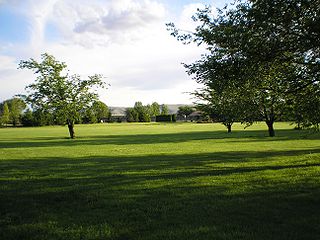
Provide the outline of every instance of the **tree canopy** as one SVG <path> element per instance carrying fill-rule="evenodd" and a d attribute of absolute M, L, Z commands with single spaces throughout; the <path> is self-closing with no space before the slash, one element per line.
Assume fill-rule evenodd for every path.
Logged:
<path fill-rule="evenodd" d="M 167 25 L 173 36 L 186 43 L 194 42 L 206 45 L 208 53 L 199 60 L 193 63 L 185 66 L 197 82 L 202 83 L 204 87 L 198 96 L 200 100 L 206 100 L 206 105 L 213 105 L 222 112 L 227 108 L 240 118 L 241 122 L 251 122 L 254 115 L 256 120 L 263 119 L 268 126 L 269 136 L 274 136 L 273 123 L 284 115 L 288 107 L 284 109 L 286 105 L 301 112 L 304 123 L 319 126 L 320 117 L 312 117 L 315 109 L 319 110 L 320 85 L 319 81 L 320 67 L 320 1 L 294 0 L 275 1 L 265 0 L 248 0 L 246 1 L 235 1 L 233 5 L 219 10 L 216 17 L 209 6 L 203 10 L 198 10 L 193 19 L 199 23 L 194 33 L 184 33 L 175 27 L 173 23 Z M 307 93 L 313 100 L 313 108 L 308 107 L 310 103 L 306 97 Z M 240 115 L 236 113 L 233 104 L 242 110 Z M 221 101 L 222 97 L 228 99 L 228 103 Z M 228 98 L 230 93 L 236 98 Z M 211 96 L 208 100 L 207 96 Z"/>
<path fill-rule="evenodd" d="M 46 53 L 41 55 L 41 63 L 33 59 L 20 62 L 19 68 L 24 69 L 28 69 L 33 70 L 37 77 L 34 83 L 27 86 L 26 89 L 28 93 L 25 97 L 25 99 L 36 111 L 47 112 L 53 115 L 58 122 L 68 125 L 69 133 L 71 138 L 75 138 L 74 126 L 75 122 L 79 120 L 81 111 L 92 106 L 93 103 L 98 100 L 97 88 L 105 87 L 105 83 L 102 80 L 102 76 L 97 74 L 88 77 L 88 79 L 81 79 L 79 75 L 68 75 L 67 66 L 64 62 L 57 61 L 54 56 L 53 56 Z"/>

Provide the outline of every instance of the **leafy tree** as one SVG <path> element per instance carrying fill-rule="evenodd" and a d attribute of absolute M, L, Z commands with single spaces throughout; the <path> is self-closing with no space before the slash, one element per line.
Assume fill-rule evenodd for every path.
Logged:
<path fill-rule="evenodd" d="M 23 110 L 27 107 L 26 106 L 25 102 L 21 99 L 17 98 L 12 98 L 14 99 L 7 100 L 10 111 L 10 119 L 13 125 L 14 126 L 18 126 L 20 123 L 22 115 Z"/>
<path fill-rule="evenodd" d="M 7 123 L 11 123 L 14 125 L 12 126 L 17 126 L 20 124 L 22 115 L 25 108 L 26 108 L 26 103 L 21 99 L 17 98 L 13 98 L 5 101 L 1 104 L 0 105 L 2 105 L 2 109 L 6 103 L 10 113 L 9 116 L 9 122 Z"/>
<path fill-rule="evenodd" d="M 10 113 L 9 108 L 7 102 L 4 102 L 1 116 L 0 121 L 1 125 L 7 126 L 6 125 L 9 123 L 10 119 Z"/>
<path fill-rule="evenodd" d="M 92 106 L 84 110 L 81 114 L 81 122 L 84 123 L 96 123 L 101 122 L 102 119 L 105 119 L 110 120 L 110 112 L 107 105 L 104 103 L 100 101 L 95 101 L 92 105 Z"/>
<path fill-rule="evenodd" d="M 198 11 L 194 19 L 200 23 L 196 29 L 195 33 L 185 34 L 175 28 L 174 24 L 167 24 L 173 35 L 186 43 L 194 41 L 200 44 L 207 44 L 208 53 L 200 60 L 190 65 L 186 65 L 190 74 L 194 75 L 195 80 L 205 85 L 204 90 L 209 89 L 216 93 L 225 93 L 224 89 L 231 89 L 239 95 L 248 97 L 238 99 L 234 101 L 242 105 L 241 109 L 249 108 L 254 110 L 258 115 L 257 119 L 264 119 L 267 125 L 270 137 L 275 135 L 273 125 L 276 120 L 281 118 L 285 111 L 283 107 L 296 96 L 307 91 L 309 85 L 316 89 L 319 84 L 319 48 L 320 44 L 319 37 L 319 2 L 299 0 L 285 1 L 253 0 L 249 1 L 236 1 L 236 7 L 226 8 L 218 11 L 218 16 L 214 17 L 210 8 Z M 317 91 L 313 90 L 310 94 L 317 96 Z M 244 116 L 244 119 L 251 119 L 251 116 Z M 303 115 L 307 118 L 312 115 Z M 306 95 L 301 94 L 300 98 Z"/>
<path fill-rule="evenodd" d="M 98 122 L 101 122 L 102 119 L 110 119 L 111 114 L 108 107 L 104 102 L 101 101 L 97 101 L 93 103 L 92 108 L 93 111 L 95 116 L 96 116 Z"/>
<path fill-rule="evenodd" d="M 34 126 L 39 126 L 54 125 L 59 123 L 56 121 L 55 121 L 53 114 L 46 110 L 42 109 L 36 109 L 32 111 L 34 122 Z"/>
<path fill-rule="evenodd" d="M 143 102 L 136 102 L 134 105 L 134 109 L 138 115 L 138 121 L 141 122 L 149 122 L 151 121 L 150 114 L 150 106 L 145 106 L 141 103 Z"/>
<path fill-rule="evenodd" d="M 193 107 L 186 105 L 184 106 L 180 106 L 178 109 L 177 115 L 178 113 L 178 115 L 186 117 L 186 119 L 187 119 L 189 115 L 195 111 L 195 109 Z"/>
<path fill-rule="evenodd" d="M 79 75 L 68 75 L 66 71 L 67 64 L 58 61 L 51 55 L 46 53 L 41 55 L 41 63 L 33 59 L 19 62 L 19 68 L 33 70 L 37 77 L 35 83 L 32 84 L 26 87 L 28 94 L 25 98 L 27 102 L 31 104 L 33 109 L 51 113 L 58 122 L 66 123 L 68 127 L 70 138 L 75 138 L 74 123 L 79 120 L 81 111 L 91 106 L 93 102 L 97 100 L 98 96 L 96 91 L 92 89 L 95 87 L 104 87 L 105 85 L 102 81 L 102 75 L 97 75 L 89 76 L 87 80 L 82 80 Z"/>
<path fill-rule="evenodd" d="M 127 108 L 126 111 L 126 120 L 129 122 L 138 122 L 139 120 L 139 113 L 133 108 Z"/>
<path fill-rule="evenodd" d="M 153 102 L 150 107 L 150 115 L 153 117 L 160 115 L 160 106 L 157 102 Z"/>
<path fill-rule="evenodd" d="M 198 109 L 207 114 L 216 121 L 221 122 L 227 129 L 228 133 L 231 133 L 233 122 L 240 121 L 247 124 L 247 125 L 251 125 L 256 117 L 254 104 L 251 100 L 251 103 L 243 104 L 245 100 L 243 96 L 243 92 L 234 91 L 233 89 L 226 89 L 222 92 L 218 92 L 211 89 L 202 90 L 201 92 L 196 92 L 195 96 L 202 101 L 197 106 Z M 254 109 L 249 109 L 248 106 L 252 106 L 250 107 Z"/>
<path fill-rule="evenodd" d="M 163 104 L 161 106 L 161 115 L 168 115 L 169 113 L 169 109 L 167 105 Z"/>
<path fill-rule="evenodd" d="M 86 124 L 93 124 L 98 122 L 98 120 L 93 111 L 93 109 L 89 108 L 86 109 L 82 112 L 81 112 L 80 116 L 81 114 L 81 120 L 79 122 Z"/>
<path fill-rule="evenodd" d="M 36 126 L 35 121 L 34 115 L 32 111 L 29 109 L 27 109 L 24 113 L 21 119 L 21 122 L 23 126 Z"/>
<path fill-rule="evenodd" d="M 297 93 L 293 99 L 293 104 L 290 106 L 293 108 L 291 112 L 293 113 L 293 118 L 296 123 L 297 123 L 299 129 L 300 128 L 305 127 L 303 128 L 313 127 L 317 130 L 319 130 L 320 124 L 320 88 L 315 89 L 315 86 L 313 86 L 309 85 L 303 92 Z M 318 94 L 313 94 L 316 92 Z"/>

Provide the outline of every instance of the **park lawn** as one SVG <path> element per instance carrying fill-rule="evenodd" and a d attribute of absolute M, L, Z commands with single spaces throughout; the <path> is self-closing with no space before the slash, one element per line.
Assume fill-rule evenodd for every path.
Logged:
<path fill-rule="evenodd" d="M 68 139 L 67 127 L 14 128 L 0 129 L 0 239 L 64 239 L 68 240 L 93 239 L 167 239 L 282 239 L 320 239 L 320 134 L 308 130 L 298 131 L 286 123 L 276 123 L 276 137 L 270 138 L 263 123 L 245 129 L 239 124 L 234 125 L 234 133 L 228 134 L 221 124 L 206 124 L 184 123 L 182 124 L 114 124 L 80 125 L 75 127 L 77 139 Z"/>

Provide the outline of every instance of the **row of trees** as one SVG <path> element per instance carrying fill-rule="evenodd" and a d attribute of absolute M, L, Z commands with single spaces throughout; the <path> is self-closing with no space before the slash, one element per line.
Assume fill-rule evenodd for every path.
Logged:
<path fill-rule="evenodd" d="M 0 103 L 0 126 L 34 126 L 57 125 L 61 125 L 65 124 L 64 120 L 59 118 L 58 114 L 51 111 L 44 111 L 43 109 L 31 110 L 27 105 L 22 99 L 18 98 L 13 98 Z M 104 103 L 100 101 L 95 101 L 90 108 L 84 109 L 78 113 L 79 117 L 75 123 L 98 123 L 102 121 L 110 121 L 111 115 L 108 106 Z"/>
<path fill-rule="evenodd" d="M 312 126 L 319 129 L 320 115 L 320 2 L 305 0 L 283 0 L 279 1 L 261 0 L 236 0 L 231 6 L 218 10 L 218 14 L 213 14 L 210 7 L 203 10 L 198 10 L 194 18 L 199 24 L 194 33 L 185 33 L 177 28 L 173 23 L 167 24 L 173 36 L 185 43 L 195 42 L 206 46 L 208 53 L 192 64 L 186 64 L 187 71 L 199 83 L 203 84 L 203 88 L 193 93 L 199 100 L 199 108 L 211 115 L 218 117 L 230 130 L 233 122 L 240 121 L 249 125 L 258 120 L 264 120 L 268 127 L 269 135 L 274 137 L 275 133 L 273 126 L 274 122 L 284 118 L 294 120 L 299 126 L 308 127 Z"/>
<path fill-rule="evenodd" d="M 21 124 L 23 110 L 26 108 L 26 103 L 22 100 L 18 98 L 13 98 L 0 103 L 0 125 L 5 126 L 9 124 L 14 125 L 12 126 L 17 126 Z"/>
<path fill-rule="evenodd" d="M 161 115 L 168 115 L 169 111 L 168 106 L 164 104 L 160 105 L 156 102 L 154 102 L 150 105 L 143 105 L 142 102 L 136 102 L 133 108 L 127 108 L 126 111 L 126 118 L 127 122 L 150 122 L 152 118 Z"/>

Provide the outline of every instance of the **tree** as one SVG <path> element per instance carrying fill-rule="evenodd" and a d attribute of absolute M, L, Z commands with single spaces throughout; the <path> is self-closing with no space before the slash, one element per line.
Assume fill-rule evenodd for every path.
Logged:
<path fill-rule="evenodd" d="M 95 116 L 96 116 L 98 122 L 101 122 L 102 119 L 110 119 L 110 116 L 111 114 L 108 107 L 104 102 L 100 101 L 97 101 L 93 103 L 92 108 L 93 111 Z"/>
<path fill-rule="evenodd" d="M 195 111 L 195 109 L 193 107 L 186 105 L 182 106 L 179 106 L 177 114 L 180 116 L 182 116 L 186 118 L 187 119 L 189 115 Z"/>
<path fill-rule="evenodd" d="M 21 119 L 21 122 L 23 126 L 35 126 L 35 120 L 33 112 L 29 109 L 27 109 L 24 113 Z"/>
<path fill-rule="evenodd" d="M 23 110 L 26 108 L 26 104 L 22 99 L 16 98 L 12 98 L 14 99 L 7 100 L 10 111 L 10 119 L 13 125 L 14 126 L 18 126 L 20 123 L 22 115 Z"/>
<path fill-rule="evenodd" d="M 160 115 L 160 106 L 157 102 L 153 102 L 150 107 L 150 113 L 152 117 L 154 117 Z"/>
<path fill-rule="evenodd" d="M 5 102 L 4 102 L 1 116 L 0 121 L 1 125 L 7 126 L 6 125 L 9 123 L 10 119 L 10 112 L 8 106 L 9 105 Z"/>
<path fill-rule="evenodd" d="M 139 120 L 139 113 L 133 108 L 127 108 L 126 111 L 126 120 L 129 122 L 138 122 Z"/>
<path fill-rule="evenodd" d="M 149 122 L 151 121 L 150 112 L 150 106 L 145 106 L 141 103 L 143 102 L 136 102 L 133 109 L 134 109 L 138 116 L 138 121 L 141 122 Z"/>
<path fill-rule="evenodd" d="M 95 88 L 104 87 L 105 83 L 102 80 L 102 75 L 96 75 L 89 76 L 87 80 L 82 80 L 79 75 L 69 75 L 66 71 L 67 65 L 63 62 L 59 62 L 51 55 L 46 53 L 41 55 L 41 63 L 33 59 L 19 62 L 19 68 L 33 70 L 37 76 L 35 83 L 31 84 L 26 87 L 28 94 L 25 98 L 28 103 L 30 103 L 33 109 L 50 112 L 58 122 L 66 123 L 68 127 L 70 138 L 75 138 L 74 123 L 79 120 L 81 111 L 91 106 L 98 99 L 98 95 Z"/>
<path fill-rule="evenodd" d="M 168 115 L 169 113 L 169 109 L 167 105 L 163 104 L 161 106 L 161 115 Z"/>
<path fill-rule="evenodd" d="M 92 106 L 86 109 L 81 114 L 81 122 L 84 123 L 96 123 L 100 122 L 104 119 L 110 120 L 110 116 L 111 114 L 107 105 L 104 103 L 100 101 L 95 101 L 92 105 Z"/>
<path fill-rule="evenodd" d="M 26 103 L 21 99 L 17 98 L 14 98 L 6 100 L 4 102 L 0 104 L 2 107 L 3 108 L 6 103 L 9 110 L 9 119 L 8 123 L 10 123 L 14 125 L 12 126 L 17 126 L 21 123 L 21 119 L 23 112 L 26 107 Z"/>
<path fill-rule="evenodd" d="M 319 59 L 320 55 L 319 25 L 320 21 L 319 8 L 319 1 L 292 0 L 288 1 L 253 0 L 249 1 L 235 1 L 236 7 L 226 8 L 218 11 L 218 16 L 214 17 L 210 8 L 198 11 L 194 19 L 200 23 L 195 32 L 186 34 L 182 33 L 172 24 L 167 24 L 174 36 L 187 43 L 193 41 L 199 44 L 207 44 L 208 53 L 201 60 L 189 65 L 185 65 L 196 81 L 205 85 L 204 92 L 208 89 L 220 94 L 227 88 L 235 91 L 238 95 L 248 96 L 233 102 L 241 103 L 242 109 L 253 108 L 258 114 L 257 119 L 264 119 L 268 127 L 269 136 L 275 136 L 273 125 L 276 120 L 281 118 L 284 113 L 283 107 L 299 93 L 304 93 L 310 85 L 315 90 L 308 92 L 314 96 L 318 94 L 316 90 L 319 85 L 319 73 L 320 68 Z M 246 120 L 251 116 L 244 116 Z M 301 94 L 300 98 L 306 95 Z"/>

